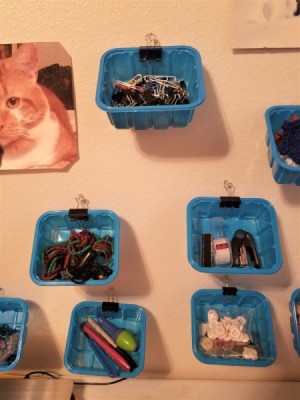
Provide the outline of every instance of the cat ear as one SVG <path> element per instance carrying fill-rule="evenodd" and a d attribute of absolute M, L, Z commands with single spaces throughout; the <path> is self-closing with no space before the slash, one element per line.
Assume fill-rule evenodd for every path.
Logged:
<path fill-rule="evenodd" d="M 17 49 L 13 55 L 10 60 L 10 66 L 15 70 L 24 72 L 27 76 L 29 78 L 36 82 L 37 78 L 38 70 L 38 60 L 37 49 L 35 45 L 31 43 L 26 43 L 20 45 Z"/>

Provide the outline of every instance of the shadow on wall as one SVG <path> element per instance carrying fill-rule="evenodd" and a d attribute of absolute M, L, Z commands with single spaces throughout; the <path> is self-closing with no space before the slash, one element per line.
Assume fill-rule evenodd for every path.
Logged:
<path fill-rule="evenodd" d="M 196 109 L 191 123 L 186 128 L 171 128 L 164 130 L 133 131 L 138 145 L 143 153 L 160 157 L 180 158 L 191 157 L 224 157 L 229 151 L 229 143 L 221 113 L 211 78 L 205 68 L 203 71 L 206 90 L 206 99 L 202 105 Z"/>
<path fill-rule="evenodd" d="M 119 266 L 119 272 L 116 278 L 110 286 L 113 286 L 116 296 L 147 296 L 150 292 L 150 284 L 146 273 L 146 269 L 141 254 L 136 238 L 132 229 L 128 222 L 121 218 L 120 221 L 120 243 Z M 84 291 L 86 295 L 97 298 L 98 301 L 107 301 L 108 286 L 103 285 L 101 286 L 79 286 L 78 289 Z M 102 294 L 104 298 L 100 300 L 98 296 Z"/>
<path fill-rule="evenodd" d="M 27 338 L 24 347 L 24 355 L 18 366 L 19 369 L 26 369 L 31 371 L 38 370 L 53 370 L 61 368 L 63 365 L 61 356 L 56 345 L 55 340 L 51 334 L 49 326 L 45 314 L 37 304 L 31 301 L 28 301 L 29 312 L 28 329 Z M 34 314 L 34 320 L 29 316 Z M 46 331 L 49 334 L 45 334 Z"/>
<path fill-rule="evenodd" d="M 276 365 L 280 370 L 280 378 L 283 382 L 283 380 L 294 381 L 298 381 L 297 368 L 294 368 L 293 371 L 289 371 L 286 367 L 287 363 L 287 352 L 290 347 L 294 347 L 292 331 L 291 330 L 291 335 L 286 335 L 286 332 L 291 328 L 290 324 L 285 326 L 284 329 L 279 316 L 276 316 L 276 304 L 271 304 L 272 320 L 273 327 L 275 336 L 275 342 L 279 344 L 280 342 L 280 346 L 276 345 L 276 350 L 277 354 L 276 359 Z M 296 350 L 289 352 L 289 363 L 293 364 L 297 363 L 297 359 L 299 360 Z M 287 315 L 289 315 L 289 310 L 287 302 L 286 311 Z"/>
<path fill-rule="evenodd" d="M 145 358 L 145 363 L 143 371 L 144 375 L 149 375 L 154 374 L 156 378 L 161 377 L 167 374 L 171 371 L 171 367 L 165 344 L 163 343 L 160 331 L 159 326 L 155 318 L 150 311 L 146 308 L 147 320 L 146 345 Z"/>
<path fill-rule="evenodd" d="M 294 184 L 282 184 L 284 185 L 279 185 L 281 190 L 282 196 L 282 197 L 287 203 L 298 206 L 300 202 L 300 186 L 298 186 Z M 298 223 L 300 224 L 300 219 L 298 219 Z"/>

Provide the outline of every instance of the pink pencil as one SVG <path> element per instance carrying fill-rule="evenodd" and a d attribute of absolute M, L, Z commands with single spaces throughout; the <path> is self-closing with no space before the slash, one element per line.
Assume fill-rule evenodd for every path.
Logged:
<path fill-rule="evenodd" d="M 109 344 L 101 337 L 90 328 L 87 324 L 83 323 L 82 322 L 81 327 L 84 333 L 85 333 L 104 350 L 106 351 L 106 352 L 116 363 L 119 366 L 124 370 L 128 372 L 132 371 L 131 370 L 130 366 L 124 358 Z"/>

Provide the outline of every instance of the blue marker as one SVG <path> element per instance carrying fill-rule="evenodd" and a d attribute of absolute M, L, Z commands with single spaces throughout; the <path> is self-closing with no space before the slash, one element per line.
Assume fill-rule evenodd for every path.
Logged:
<path fill-rule="evenodd" d="M 88 337 L 88 341 L 90 346 L 94 352 L 99 362 L 101 363 L 108 373 L 108 375 L 112 378 L 119 376 L 119 369 L 112 359 L 109 356 L 99 345 L 89 338 Z"/>

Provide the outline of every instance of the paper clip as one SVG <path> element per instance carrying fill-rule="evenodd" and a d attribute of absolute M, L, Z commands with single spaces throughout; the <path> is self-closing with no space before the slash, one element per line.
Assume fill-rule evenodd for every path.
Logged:
<path fill-rule="evenodd" d="M 77 209 L 78 208 L 85 209 L 88 209 L 89 204 L 89 200 L 85 198 L 83 194 L 77 194 L 79 195 L 75 198 L 78 205 Z"/>
<path fill-rule="evenodd" d="M 227 180 L 224 180 L 224 186 L 226 191 L 229 196 L 234 196 L 235 188 L 233 184 Z"/>
<path fill-rule="evenodd" d="M 128 82 L 128 84 L 133 85 L 135 85 L 142 82 L 143 78 L 144 77 L 140 74 L 135 75 L 132 79 L 131 78 Z"/>
<path fill-rule="evenodd" d="M 157 40 L 157 36 L 153 33 L 150 33 L 146 35 L 145 38 L 147 45 L 148 46 L 160 46 L 160 43 L 158 39 Z"/>
<path fill-rule="evenodd" d="M 83 194 L 78 194 L 78 195 L 75 199 L 77 203 L 77 208 L 75 209 L 70 209 L 68 215 L 70 219 L 70 220 L 79 221 L 79 220 L 86 221 L 88 220 L 88 211 L 89 201 L 85 198 Z"/>

